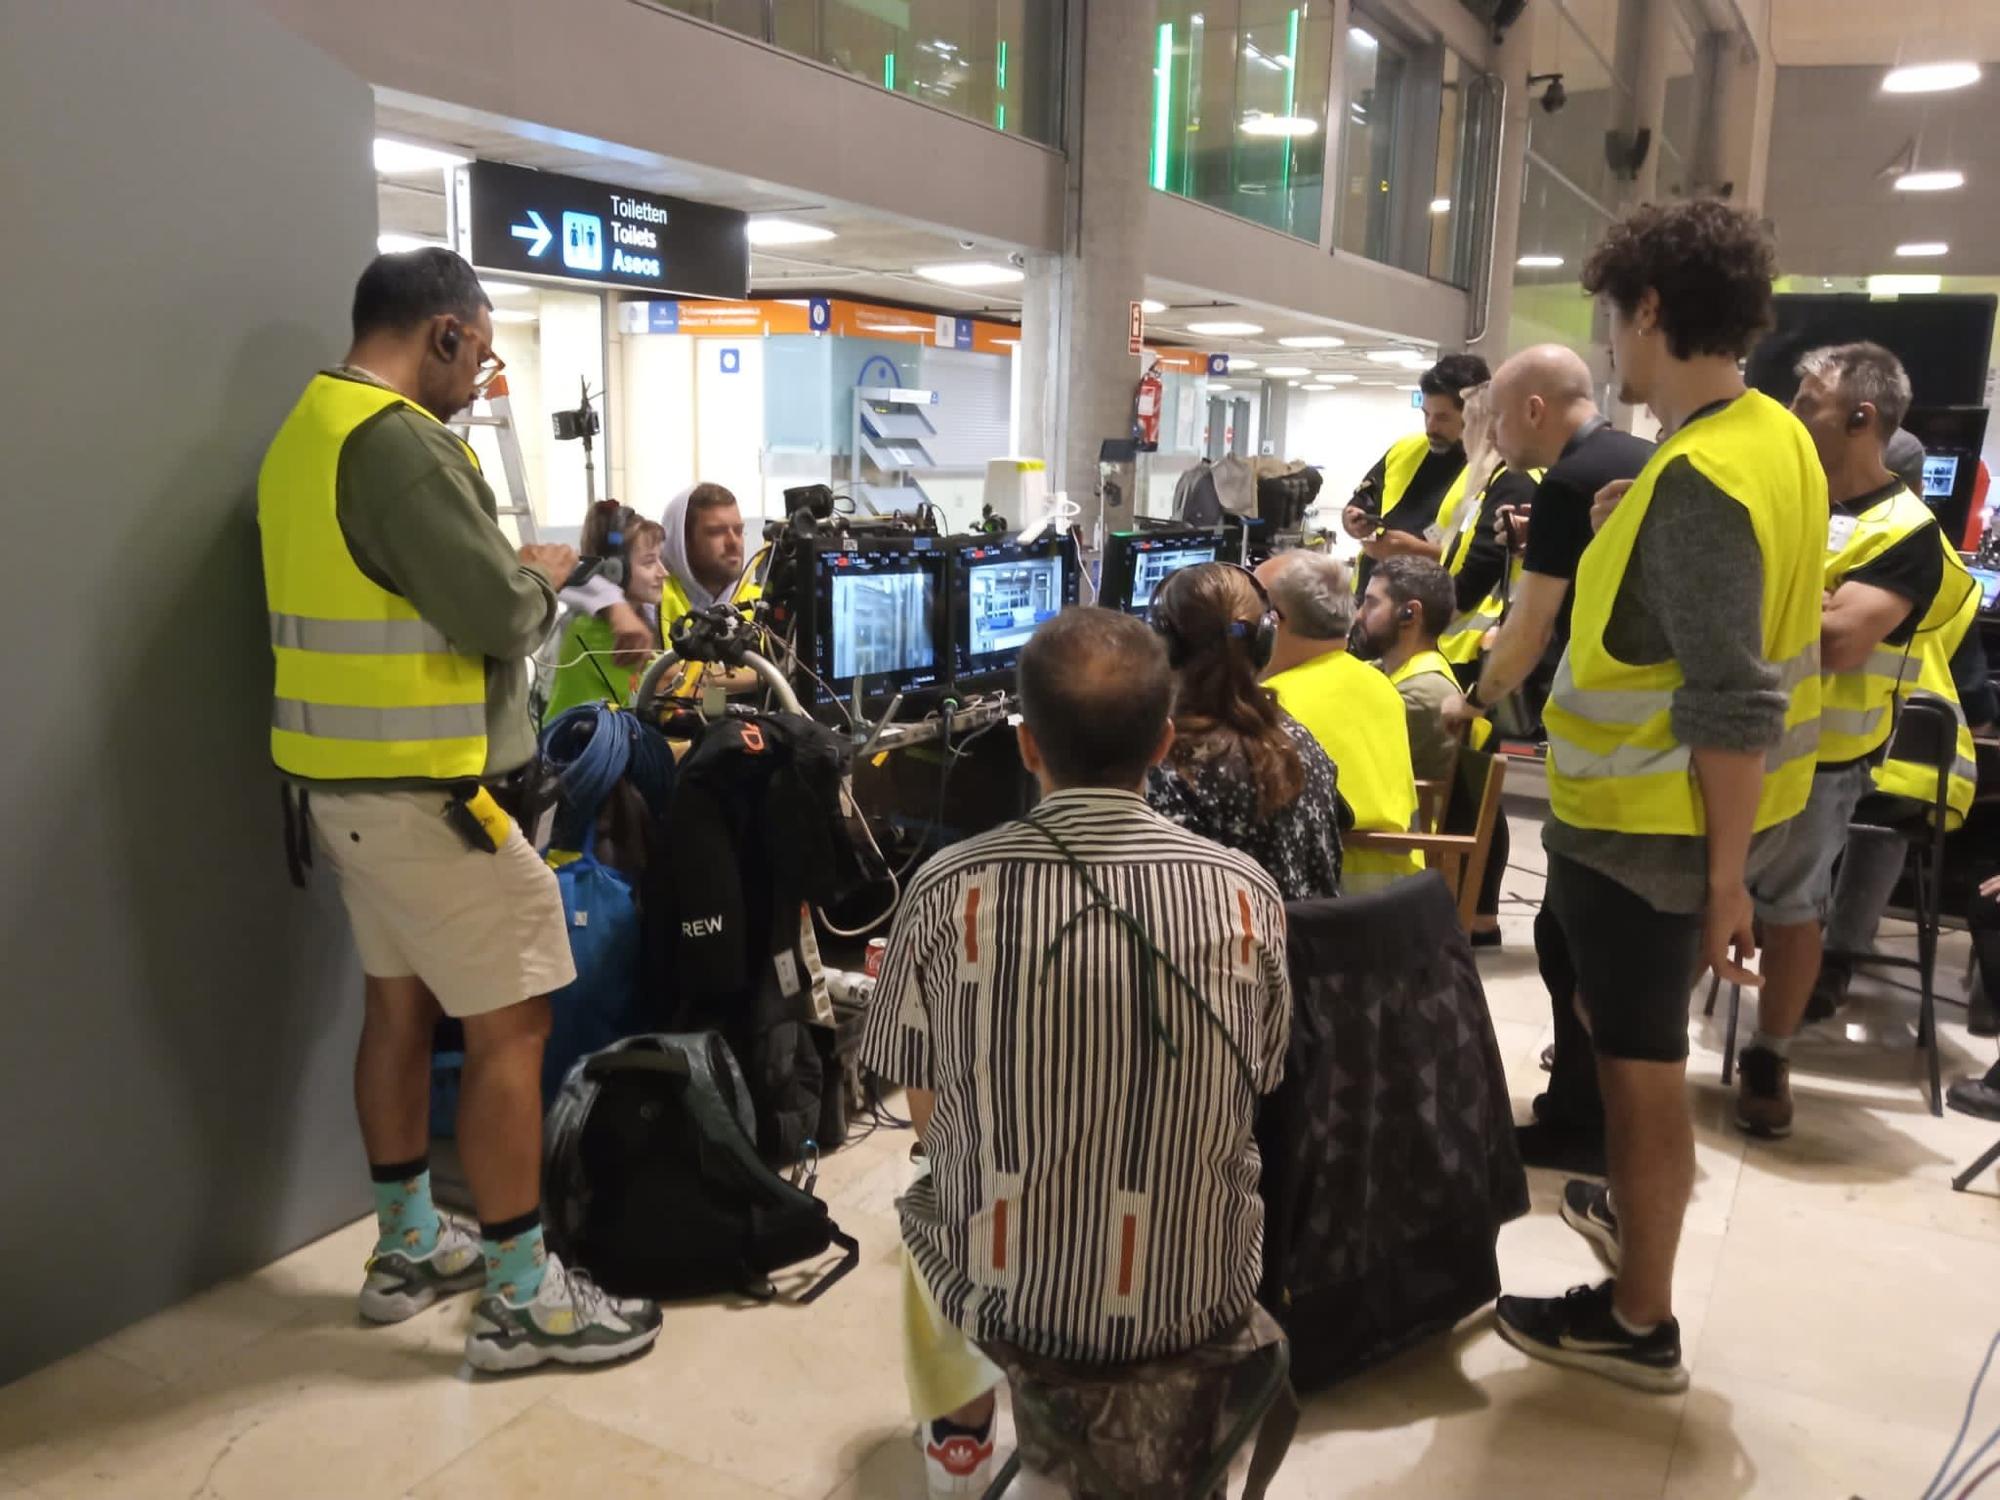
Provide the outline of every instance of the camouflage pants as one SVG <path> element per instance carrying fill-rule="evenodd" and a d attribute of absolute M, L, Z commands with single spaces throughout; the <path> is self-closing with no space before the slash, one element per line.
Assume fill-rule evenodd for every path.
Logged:
<path fill-rule="evenodd" d="M 1254 1304 L 1241 1322 L 1207 1343 L 1186 1352 L 1136 1364 L 1094 1367 L 1056 1362 L 996 1341 L 980 1346 L 1008 1375 L 1019 1451 L 1025 1468 L 1060 1484 L 1078 1500 L 1196 1500 L 1188 1491 L 1222 1440 L 1238 1376 L 1254 1377 L 1258 1354 L 1284 1337 L 1262 1308 Z"/>

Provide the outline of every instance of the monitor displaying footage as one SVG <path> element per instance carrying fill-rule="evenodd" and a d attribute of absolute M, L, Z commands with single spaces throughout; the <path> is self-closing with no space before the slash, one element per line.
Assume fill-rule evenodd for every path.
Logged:
<path fill-rule="evenodd" d="M 1939 454 L 1925 457 L 1923 465 L 1923 498 L 1932 503 L 1950 499 L 1954 493 L 1960 461 L 1957 455 Z"/>
<path fill-rule="evenodd" d="M 1981 613 L 1994 613 L 2000 606 L 2000 570 L 1977 567 L 1972 567 L 1968 571 L 1981 590 Z"/>
<path fill-rule="evenodd" d="M 945 558 L 921 537 L 910 543 L 873 545 L 818 554 L 815 561 L 813 664 L 822 682 L 814 685 L 822 702 L 834 691 L 846 697 L 855 679 L 864 678 L 866 695 L 874 697 L 942 681 L 948 667 L 943 608 Z"/>
<path fill-rule="evenodd" d="M 1011 538 L 969 539 L 954 549 L 951 563 L 956 675 L 964 679 L 1011 670 L 1035 629 L 1077 599 L 1077 577 L 1070 545 L 1062 534 L 1045 536 L 1026 546 Z"/>
<path fill-rule="evenodd" d="M 1166 578 L 1180 569 L 1217 560 L 1219 544 L 1213 539 L 1203 542 L 1183 542 L 1153 546 L 1142 543 L 1135 545 L 1132 558 L 1131 589 L 1124 606 L 1134 613 L 1144 613 L 1150 606 L 1154 595 Z"/>

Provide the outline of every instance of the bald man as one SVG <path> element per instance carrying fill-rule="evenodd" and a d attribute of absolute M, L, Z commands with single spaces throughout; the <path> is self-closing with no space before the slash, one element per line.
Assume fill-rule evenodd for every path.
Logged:
<path fill-rule="evenodd" d="M 1506 360 L 1492 378 L 1493 443 L 1501 458 L 1516 470 L 1545 469 L 1529 512 L 1523 576 L 1474 687 L 1445 701 L 1446 724 L 1464 725 L 1521 686 L 1546 660 L 1551 670 L 1568 638 L 1571 588 L 1583 550 L 1592 537 L 1592 500 L 1609 483 L 1636 478 L 1654 445 L 1609 426 L 1594 403 L 1592 375 L 1580 356 L 1560 345 L 1540 345 Z M 1550 989 L 1556 1039 L 1549 1090 L 1534 1101 L 1535 1122 L 1518 1132 L 1522 1156 L 1529 1164 L 1569 1170 L 1602 1172 L 1603 1111 L 1589 1039 L 1573 1009 L 1569 961 L 1553 923 L 1536 922 L 1536 952 Z"/>

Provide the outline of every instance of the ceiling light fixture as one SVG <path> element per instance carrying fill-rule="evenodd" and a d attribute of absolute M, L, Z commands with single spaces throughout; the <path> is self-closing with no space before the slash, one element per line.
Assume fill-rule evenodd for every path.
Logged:
<path fill-rule="evenodd" d="M 1906 274 L 1872 274 L 1865 279 L 1866 291 L 1870 297 L 1892 298 L 1904 295 L 1922 295 L 1935 294 L 1941 291 L 1943 278 L 1936 274 Z"/>
<path fill-rule="evenodd" d="M 1894 94 L 1917 94 L 1949 91 L 1969 86 L 1981 79 L 1982 71 L 1977 63 L 1966 61 L 1954 61 L 1898 67 L 1884 76 L 1882 91 Z"/>
<path fill-rule="evenodd" d="M 1309 375 L 1313 372 L 1307 367 L 1289 366 L 1275 366 L 1265 369 L 1264 374 L 1269 378 L 1278 379 L 1301 378 Z"/>
<path fill-rule="evenodd" d="M 1209 380 L 1206 387 L 1211 393 L 1218 392 L 1227 392 L 1234 389 L 1231 385 L 1225 382 L 1214 380 Z"/>
<path fill-rule="evenodd" d="M 1277 342 L 1284 347 L 1298 349 L 1328 349 L 1342 347 L 1347 343 L 1344 338 L 1328 335 L 1298 335 L 1280 337 Z"/>
<path fill-rule="evenodd" d="M 1522 254 L 1517 260 L 1517 267 L 1524 269 L 1553 269 L 1561 267 L 1564 263 L 1564 256 L 1542 253 Z"/>
<path fill-rule="evenodd" d="M 1430 357 L 1418 351 L 1403 349 L 1374 349 L 1366 351 L 1365 357 L 1372 362 L 1409 368 L 1424 368 L 1432 362 Z"/>
<path fill-rule="evenodd" d="M 1926 258 L 1942 256 L 1948 253 L 1950 247 L 1946 242 L 1936 241 L 1900 243 L 1896 248 L 1895 252 L 1898 257 L 1909 258 Z"/>
<path fill-rule="evenodd" d="M 424 248 L 443 247 L 443 240 L 398 233 L 385 233 L 378 236 L 377 245 L 379 254 L 397 253 Z"/>
<path fill-rule="evenodd" d="M 782 246 L 824 242 L 836 237 L 834 232 L 821 226 L 778 218 L 754 218 L 748 221 L 747 234 L 751 246 Z"/>
<path fill-rule="evenodd" d="M 465 164 L 471 159 L 464 155 L 424 145 L 377 136 L 373 143 L 373 162 L 376 172 L 385 175 L 412 175 L 423 172 L 440 171 Z"/>
<path fill-rule="evenodd" d="M 1192 322 L 1186 325 L 1189 332 L 1197 335 L 1211 337 L 1250 337 L 1264 332 L 1262 325 L 1242 321 L 1222 320 L 1212 321 Z"/>
<path fill-rule="evenodd" d="M 1954 169 L 1908 171 L 1895 179 L 1894 188 L 1901 192 L 1939 192 L 1955 190 L 1963 187 L 1965 180 L 1963 172 Z"/>
<path fill-rule="evenodd" d="M 1450 212 L 1453 202 L 1448 198 L 1436 198 L 1431 201 L 1429 208 L 1430 213 L 1434 215 L 1442 215 Z"/>
<path fill-rule="evenodd" d="M 1143 299 L 1140 304 L 1143 313 L 1149 316 L 1155 315 L 1167 311 L 1167 303 L 1152 299 Z"/>
<path fill-rule="evenodd" d="M 1341 385 L 1355 383 L 1359 378 L 1356 374 L 1341 372 L 1332 373 L 1324 373 L 1317 377 L 1320 382 L 1335 385 Z"/>
<path fill-rule="evenodd" d="M 520 283 L 502 280 L 482 280 L 481 287 L 491 297 L 513 297 L 535 295 L 536 288 Z"/>
<path fill-rule="evenodd" d="M 1021 282 L 1025 275 L 1020 269 L 991 262 L 958 262 L 918 266 L 913 269 L 920 278 L 955 287 L 980 287 Z"/>
<path fill-rule="evenodd" d="M 1227 360 L 1231 375 L 1240 372 L 1256 370 L 1260 368 L 1257 360 L 1230 355 Z"/>
<path fill-rule="evenodd" d="M 1315 135 L 1319 128 L 1318 122 L 1307 117 L 1272 115 L 1258 112 L 1244 116 L 1239 123 L 1239 132 L 1243 135 L 1260 138 L 1297 138 Z"/>

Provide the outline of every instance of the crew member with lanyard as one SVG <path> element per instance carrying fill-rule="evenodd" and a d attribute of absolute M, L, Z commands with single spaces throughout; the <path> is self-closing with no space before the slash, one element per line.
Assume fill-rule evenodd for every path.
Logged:
<path fill-rule="evenodd" d="M 1425 431 L 1397 441 L 1367 474 L 1343 513 L 1343 527 L 1360 543 L 1363 556 L 1355 570 L 1355 593 L 1362 593 L 1373 564 L 1390 556 L 1411 555 L 1442 561 L 1447 537 L 1447 520 L 1456 513 L 1467 483 L 1466 452 L 1462 442 L 1465 424 L 1464 392 L 1489 380 L 1488 366 L 1479 356 L 1459 354 L 1444 357 L 1420 377 Z"/>

